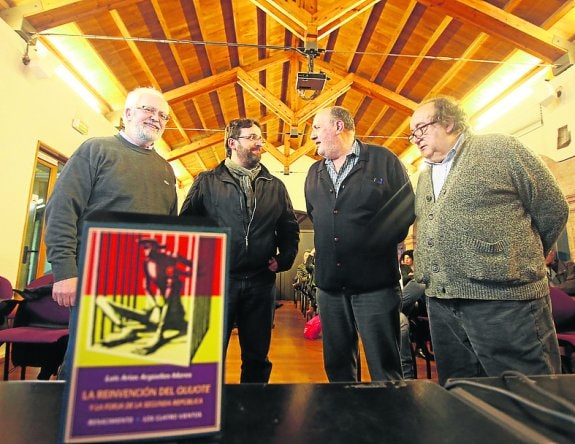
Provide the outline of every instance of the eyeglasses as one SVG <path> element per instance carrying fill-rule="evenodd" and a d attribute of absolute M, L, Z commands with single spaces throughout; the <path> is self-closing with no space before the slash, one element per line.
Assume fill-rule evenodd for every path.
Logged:
<path fill-rule="evenodd" d="M 260 135 L 252 134 L 245 136 L 238 136 L 237 139 L 245 139 L 255 142 L 262 141 L 260 142 L 265 143 L 266 142 L 264 138 Z"/>
<path fill-rule="evenodd" d="M 169 121 L 170 117 L 169 115 L 152 107 L 148 107 L 148 106 L 143 105 L 135 108 L 139 109 L 145 112 L 146 114 L 151 115 L 156 115 L 160 118 L 159 119 L 165 122 Z"/>
<path fill-rule="evenodd" d="M 408 139 L 412 144 L 416 138 L 419 139 L 425 134 L 426 134 L 427 130 L 428 127 L 435 124 L 439 122 L 438 120 L 434 120 L 434 121 L 428 123 L 414 129 L 408 137 Z"/>

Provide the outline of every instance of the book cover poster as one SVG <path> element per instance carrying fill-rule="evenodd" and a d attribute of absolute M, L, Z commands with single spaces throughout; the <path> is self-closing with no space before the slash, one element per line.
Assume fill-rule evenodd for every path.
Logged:
<path fill-rule="evenodd" d="M 223 378 L 223 335 L 227 234 L 222 232 L 182 231 L 172 228 L 153 229 L 115 228 L 95 225 L 85 228 L 79 292 L 71 333 L 72 358 L 68 360 L 69 381 L 67 390 L 65 423 L 63 429 L 65 442 L 123 441 L 212 434 L 221 429 L 221 398 Z"/>

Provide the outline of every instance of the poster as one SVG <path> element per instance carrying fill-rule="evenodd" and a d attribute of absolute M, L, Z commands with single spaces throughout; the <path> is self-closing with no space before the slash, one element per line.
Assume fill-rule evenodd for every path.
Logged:
<path fill-rule="evenodd" d="M 78 299 L 71 329 L 71 348 L 67 362 L 68 382 L 66 390 L 64 423 L 62 429 L 64 442 L 136 441 L 207 435 L 219 432 L 221 428 L 221 401 L 223 378 L 223 330 L 225 301 L 227 233 L 223 229 L 212 230 L 186 226 L 90 222 L 84 230 Z"/>

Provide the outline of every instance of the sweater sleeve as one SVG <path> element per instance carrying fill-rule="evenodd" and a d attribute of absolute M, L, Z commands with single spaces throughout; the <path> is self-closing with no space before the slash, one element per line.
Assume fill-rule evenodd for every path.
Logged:
<path fill-rule="evenodd" d="M 511 138 L 511 169 L 516 186 L 522 203 L 532 220 L 540 235 L 544 251 L 542 255 L 546 256 L 558 238 L 567 221 L 569 210 L 568 204 L 557 182 L 548 168 L 538 156 L 515 138 Z"/>
<path fill-rule="evenodd" d="M 66 164 L 59 177 L 46 207 L 46 219 L 45 242 L 47 249 L 47 260 L 51 263 L 55 281 L 59 281 L 69 278 L 78 276 L 77 258 L 78 254 L 78 222 L 88 204 L 92 187 L 93 177 L 86 142 L 72 156 Z"/>

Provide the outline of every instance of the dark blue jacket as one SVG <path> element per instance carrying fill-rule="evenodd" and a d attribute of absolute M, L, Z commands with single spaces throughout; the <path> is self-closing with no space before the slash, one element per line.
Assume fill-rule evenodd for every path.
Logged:
<path fill-rule="evenodd" d="M 306 178 L 305 189 L 307 212 L 314 226 L 316 286 L 327 291 L 366 292 L 398 284 L 400 277 L 396 246 L 405 238 L 414 219 L 414 193 L 405 169 L 396 155 L 384 147 L 360 143 L 360 155 L 357 163 L 342 183 L 337 197 L 324 159 L 312 165 Z"/>
<path fill-rule="evenodd" d="M 215 169 L 201 173 L 196 179 L 183 204 L 180 215 L 209 217 L 222 227 L 229 227 L 231 231 L 231 248 L 229 263 L 230 276 L 234 278 L 260 278 L 267 280 L 274 280 L 276 275 L 268 270 L 268 260 L 274 256 L 279 264 L 278 272 L 289 270 L 297 255 L 299 239 L 299 226 L 285 185 L 277 178 L 271 175 L 263 165 L 254 185 L 255 209 L 251 218 L 247 213 L 245 197 L 240 187 L 222 161 Z"/>

